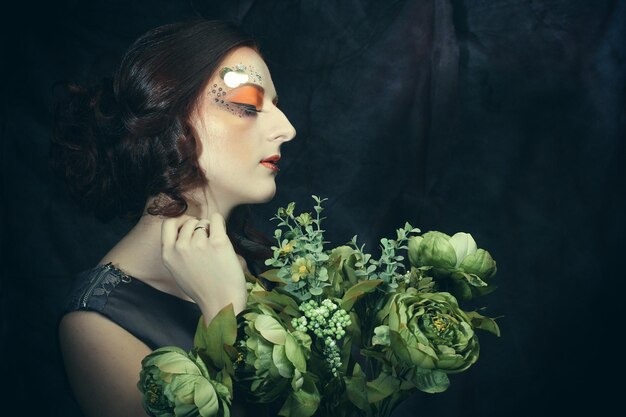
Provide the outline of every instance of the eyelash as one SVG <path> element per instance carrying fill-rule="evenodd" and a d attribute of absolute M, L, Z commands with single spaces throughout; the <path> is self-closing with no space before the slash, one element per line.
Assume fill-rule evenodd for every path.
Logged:
<path fill-rule="evenodd" d="M 239 103 L 233 103 L 242 109 L 245 116 L 250 116 L 248 117 L 255 116 L 262 111 L 258 110 L 255 106 L 249 104 Z"/>

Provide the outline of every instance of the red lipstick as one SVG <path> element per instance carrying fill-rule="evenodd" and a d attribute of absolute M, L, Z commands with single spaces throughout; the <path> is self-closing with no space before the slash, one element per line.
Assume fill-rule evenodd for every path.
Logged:
<path fill-rule="evenodd" d="M 272 155 L 260 161 L 261 165 L 262 165 L 274 171 L 274 172 L 278 172 L 279 170 L 278 166 L 277 165 L 278 162 L 281 158 L 281 156 L 276 154 L 277 155 Z"/>

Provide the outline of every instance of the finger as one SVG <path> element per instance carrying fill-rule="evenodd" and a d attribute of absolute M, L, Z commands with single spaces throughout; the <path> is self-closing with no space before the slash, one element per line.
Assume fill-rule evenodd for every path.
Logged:
<path fill-rule="evenodd" d="M 200 219 L 194 228 L 192 235 L 192 241 L 199 240 L 206 240 L 210 233 L 210 224 L 208 219 Z"/>
<path fill-rule="evenodd" d="M 195 218 L 191 218 L 185 222 L 180 229 L 178 235 L 178 242 L 190 242 L 195 227 L 199 224 L 199 220 Z"/>
<path fill-rule="evenodd" d="M 225 221 L 223 217 L 220 213 L 216 212 L 211 215 L 210 220 L 211 227 L 210 240 L 220 240 L 226 238 L 227 240 Z"/>
<path fill-rule="evenodd" d="M 237 255 L 237 257 L 242 267 L 242 268 L 245 272 L 249 272 L 246 261 L 241 255 Z"/>

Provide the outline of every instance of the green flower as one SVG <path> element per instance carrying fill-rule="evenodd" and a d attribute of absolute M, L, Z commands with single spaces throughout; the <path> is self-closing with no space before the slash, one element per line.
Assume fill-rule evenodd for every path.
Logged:
<path fill-rule="evenodd" d="M 491 256 L 489 252 L 483 249 L 477 249 L 475 252 L 470 254 L 464 258 L 459 266 L 460 269 L 469 274 L 477 275 L 484 280 L 487 280 L 495 274 L 497 270 L 496 263 Z"/>
<path fill-rule="evenodd" d="M 296 390 L 300 388 L 302 376 L 306 371 L 306 361 L 310 355 L 311 347 L 311 338 L 306 334 L 298 331 L 290 332 L 281 320 L 268 309 L 261 307 L 258 311 L 246 313 L 244 317 L 245 321 L 244 328 L 246 338 L 242 345 L 245 357 L 245 365 L 238 370 L 240 379 L 249 381 L 248 386 L 249 393 L 255 401 L 265 403 L 273 401 L 282 396 L 290 388 Z"/>
<path fill-rule="evenodd" d="M 138 387 L 143 395 L 143 407 L 150 416 L 163 417 L 186 415 L 196 415 L 204 417 L 213 416 L 228 416 L 231 400 L 231 396 L 227 387 L 210 378 L 207 368 L 200 358 L 175 347 L 164 347 L 154 351 L 143 359 Z"/>
<path fill-rule="evenodd" d="M 411 264 L 417 267 L 428 266 L 432 266 L 436 268 L 447 269 L 451 269 L 455 267 L 456 263 L 456 254 L 454 248 L 449 242 L 450 236 L 437 231 L 430 231 L 421 236 L 414 236 L 409 238 L 408 253 Z"/>
<path fill-rule="evenodd" d="M 292 252 L 295 247 L 296 243 L 296 241 L 295 240 L 291 240 L 284 244 L 280 249 L 280 255 L 283 256 L 284 256 Z"/>
<path fill-rule="evenodd" d="M 312 225 L 313 219 L 310 213 L 306 212 L 302 213 L 298 216 L 295 219 L 299 225 L 304 226 Z"/>
<path fill-rule="evenodd" d="M 485 294 L 494 288 L 487 288 L 488 280 L 494 276 L 497 270 L 496 263 L 486 250 L 477 248 L 476 242 L 470 234 L 462 232 L 457 233 L 451 237 L 443 233 L 435 231 L 430 231 L 421 236 L 416 236 L 409 238 L 408 247 L 408 254 L 410 262 L 414 267 L 425 269 L 431 268 L 435 278 L 450 280 L 450 285 L 446 287 L 456 296 L 462 299 L 468 299 L 475 295 Z"/>
<path fill-rule="evenodd" d="M 301 257 L 296 259 L 296 260 L 291 266 L 291 277 L 292 281 L 297 282 L 301 279 L 309 276 L 315 274 L 315 264 L 310 260 Z"/>
<path fill-rule="evenodd" d="M 415 288 L 408 288 L 405 292 L 392 294 L 387 304 L 378 317 L 382 325 L 375 330 L 374 343 L 385 346 L 387 327 L 391 341 L 386 349 L 391 351 L 398 361 L 409 367 L 415 367 L 452 373 L 466 370 L 478 359 L 479 349 L 478 340 L 471 325 L 471 318 L 459 308 L 457 301 L 451 294 L 445 292 L 433 293 L 419 293 Z"/>

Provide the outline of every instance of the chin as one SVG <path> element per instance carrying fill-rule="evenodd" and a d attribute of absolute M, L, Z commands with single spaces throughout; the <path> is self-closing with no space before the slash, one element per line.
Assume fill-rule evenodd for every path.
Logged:
<path fill-rule="evenodd" d="M 247 200 L 247 204 L 259 204 L 268 202 L 272 200 L 276 193 L 276 186 L 274 182 L 271 186 L 258 187 L 255 191 L 254 195 L 249 195 Z"/>

